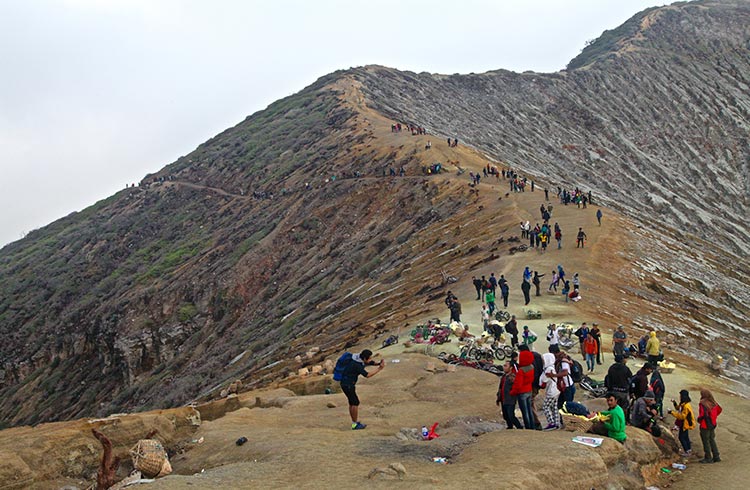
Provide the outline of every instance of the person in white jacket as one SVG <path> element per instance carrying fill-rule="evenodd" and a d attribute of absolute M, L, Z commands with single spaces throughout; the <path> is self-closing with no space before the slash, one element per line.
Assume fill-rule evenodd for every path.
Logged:
<path fill-rule="evenodd" d="M 544 353 L 542 356 L 544 364 L 544 369 L 540 379 L 540 385 L 545 385 L 546 394 L 543 403 L 543 411 L 547 420 L 548 424 L 543 430 L 554 430 L 560 428 L 560 416 L 557 407 L 557 403 L 560 392 L 557 386 L 557 378 L 553 376 L 547 376 L 556 374 L 555 369 L 555 355 L 551 353 Z"/>

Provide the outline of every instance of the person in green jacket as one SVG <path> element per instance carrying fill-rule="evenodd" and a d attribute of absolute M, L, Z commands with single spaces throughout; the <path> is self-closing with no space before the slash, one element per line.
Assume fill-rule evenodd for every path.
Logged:
<path fill-rule="evenodd" d="M 627 437 L 625 430 L 626 425 L 624 411 L 617 403 L 617 399 L 614 393 L 607 393 L 606 400 L 609 410 L 600 412 L 599 416 L 609 416 L 609 419 L 596 424 L 592 427 L 591 432 L 601 435 L 605 435 L 618 441 L 624 443 Z"/>
<path fill-rule="evenodd" d="M 495 302 L 495 294 L 494 290 L 490 289 L 488 289 L 485 294 L 485 300 L 487 305 L 489 309 L 489 315 L 492 316 L 496 307 Z"/>

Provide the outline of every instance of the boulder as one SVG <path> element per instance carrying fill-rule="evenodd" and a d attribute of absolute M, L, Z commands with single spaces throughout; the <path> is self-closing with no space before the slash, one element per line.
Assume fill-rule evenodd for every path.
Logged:
<path fill-rule="evenodd" d="M 312 365 L 311 372 L 314 376 L 315 375 L 323 374 L 323 366 L 319 365 L 314 365 L 313 367 Z"/>

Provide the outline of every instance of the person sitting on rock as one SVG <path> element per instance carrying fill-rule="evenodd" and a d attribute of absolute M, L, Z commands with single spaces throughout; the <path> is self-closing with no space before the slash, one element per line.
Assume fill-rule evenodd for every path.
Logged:
<path fill-rule="evenodd" d="M 654 422 L 655 417 L 657 417 L 658 413 L 655 407 L 655 399 L 653 391 L 647 390 L 643 396 L 637 399 L 631 411 L 630 418 L 631 425 L 644 430 L 651 431 L 651 427 Z"/>
<path fill-rule="evenodd" d="M 603 420 L 594 424 L 589 432 L 600 435 L 605 435 L 622 443 L 624 443 L 627 438 L 625 430 L 626 425 L 624 412 L 622 408 L 618 403 L 618 398 L 611 392 L 606 394 L 606 400 L 608 409 L 599 413 L 599 417 L 603 417 Z"/>

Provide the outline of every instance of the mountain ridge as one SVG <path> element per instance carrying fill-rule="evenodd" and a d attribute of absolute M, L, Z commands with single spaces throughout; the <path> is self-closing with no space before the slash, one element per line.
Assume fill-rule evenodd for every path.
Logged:
<path fill-rule="evenodd" d="M 132 187 L 0 249 L 0 330 L 7 340 L 0 349 L 0 415 L 12 425 L 179 404 L 211 395 L 229 379 L 245 376 L 251 387 L 265 385 L 294 370 L 289 358 L 318 342 L 324 355 L 433 312 L 433 302 L 446 286 L 439 272 L 460 267 L 465 271 L 502 260 L 504 246 L 485 236 L 488 225 L 505 237 L 516 233 L 517 209 L 500 192 L 501 214 L 474 223 L 486 204 L 462 177 L 422 175 L 422 167 L 440 160 L 452 174 L 496 161 L 520 170 L 546 184 L 592 187 L 597 200 L 629 216 L 633 230 L 643 226 L 642 257 L 633 265 L 641 283 L 629 287 L 658 313 L 629 312 L 642 327 L 651 324 L 685 336 L 685 351 L 713 354 L 704 343 L 730 327 L 743 336 L 750 321 L 746 235 L 737 219 L 747 214 L 748 172 L 746 124 L 750 103 L 742 88 L 750 76 L 747 60 L 731 50 L 746 42 L 748 5 L 704 2 L 648 11 L 661 19 L 649 26 L 650 36 L 683 46 L 689 37 L 674 35 L 685 19 L 705 20 L 696 33 L 724 22 L 731 26 L 719 34 L 718 54 L 693 67 L 679 59 L 654 57 L 660 50 L 628 50 L 558 74 L 513 73 L 502 70 L 476 75 L 416 74 L 370 65 L 327 75 L 293 96 L 279 100 Z M 428 136 L 388 133 L 393 120 L 427 127 Z M 705 181 L 720 182 L 722 192 L 700 199 Z M 747 358 L 746 343 L 729 346 L 729 354 Z M 404 178 L 384 177 L 388 167 L 407 170 Z M 459 137 L 459 148 L 449 148 L 436 138 Z M 687 334 L 673 327 L 684 323 L 696 330 Z M 699 41 L 686 57 L 704 53 Z M 434 149 L 423 149 L 430 138 Z"/>

